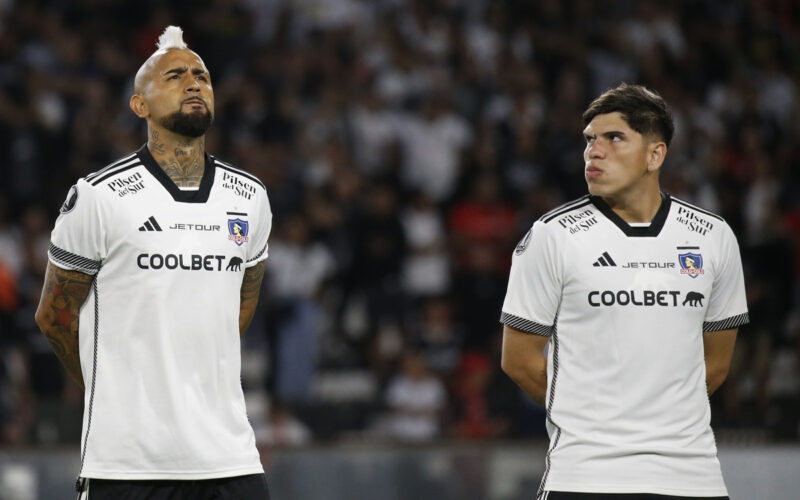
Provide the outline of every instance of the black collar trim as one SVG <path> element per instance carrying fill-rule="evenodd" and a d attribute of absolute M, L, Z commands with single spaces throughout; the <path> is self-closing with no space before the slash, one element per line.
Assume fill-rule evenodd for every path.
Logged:
<path fill-rule="evenodd" d="M 215 171 L 215 165 L 213 159 L 207 154 L 205 154 L 205 168 L 200 184 L 199 189 L 182 191 L 178 187 L 155 160 L 145 144 L 136 152 L 141 161 L 153 177 L 155 177 L 170 194 L 176 202 L 193 203 L 203 203 L 207 202 L 214 181 Z"/>
<path fill-rule="evenodd" d="M 668 194 L 661 192 L 662 201 L 660 206 L 649 226 L 644 227 L 638 226 L 631 226 L 612 210 L 610 206 L 599 196 L 590 196 L 591 201 L 601 213 L 622 230 L 625 235 L 631 237 L 655 237 L 659 235 L 666 221 L 671 205 L 671 198 Z"/>

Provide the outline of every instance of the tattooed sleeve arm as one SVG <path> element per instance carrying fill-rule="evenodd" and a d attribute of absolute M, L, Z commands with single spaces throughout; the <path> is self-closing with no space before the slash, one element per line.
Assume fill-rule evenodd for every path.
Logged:
<path fill-rule="evenodd" d="M 83 390 L 84 384 L 80 365 L 78 331 L 80 308 L 90 292 L 93 276 L 81 272 L 62 269 L 48 262 L 41 299 L 35 317 L 36 323 L 44 334 L 68 373 Z"/>
<path fill-rule="evenodd" d="M 264 274 L 265 265 L 265 261 L 262 261 L 257 264 L 245 270 L 240 293 L 240 310 L 239 321 L 240 335 L 243 336 L 251 322 L 257 305 L 260 289 Z"/>

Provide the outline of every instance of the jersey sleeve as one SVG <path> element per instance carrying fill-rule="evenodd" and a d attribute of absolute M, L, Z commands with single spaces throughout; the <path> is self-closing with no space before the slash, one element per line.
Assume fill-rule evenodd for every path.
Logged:
<path fill-rule="evenodd" d="M 257 217 L 254 218 L 256 224 L 252 233 L 252 238 L 249 245 L 245 267 L 251 267 L 264 260 L 268 257 L 268 238 L 270 234 L 272 225 L 272 212 L 266 192 L 265 190 L 259 197 L 257 204 Z"/>
<path fill-rule="evenodd" d="M 525 332 L 545 336 L 551 336 L 561 298 L 562 281 L 556 243 L 543 222 L 537 221 L 520 242 L 514 252 L 507 291 L 502 309 L 500 322 L 510 327 Z"/>
<path fill-rule="evenodd" d="M 78 271 L 92 275 L 97 273 L 106 255 L 106 247 L 104 234 L 105 230 L 103 211 L 100 200 L 93 189 L 85 180 L 81 179 L 75 185 L 71 187 L 63 204 L 51 235 L 48 256 L 51 263 L 63 269 Z"/>
<path fill-rule="evenodd" d="M 707 332 L 731 329 L 749 322 L 746 299 L 742 263 L 736 238 L 729 226 L 724 225 L 723 239 L 720 246 L 720 261 L 715 272 L 711 295 L 703 327 L 703 331 Z"/>

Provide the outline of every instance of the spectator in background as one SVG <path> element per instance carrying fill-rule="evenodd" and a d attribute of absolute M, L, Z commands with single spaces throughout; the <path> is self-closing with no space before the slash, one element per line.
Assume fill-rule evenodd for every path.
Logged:
<path fill-rule="evenodd" d="M 267 421 L 260 425 L 256 422 L 254 431 L 257 445 L 262 453 L 262 463 L 270 449 L 305 445 L 311 441 L 312 435 L 307 426 L 296 417 L 288 406 L 278 400 L 274 400 L 269 410 Z"/>
<path fill-rule="evenodd" d="M 306 217 L 297 213 L 284 218 L 271 245 L 270 256 L 273 263 L 267 274 L 267 283 L 276 337 L 271 354 L 275 397 L 288 403 L 309 403 L 310 391 L 316 365 L 322 314 L 317 300 L 322 286 L 335 269 L 332 254 L 325 245 L 312 239 Z"/>
<path fill-rule="evenodd" d="M 450 260 L 447 251 L 447 238 L 444 221 L 441 213 L 428 195 L 420 191 L 412 195 L 401 215 L 401 221 L 408 250 L 403 262 L 402 283 L 404 290 L 412 297 L 422 297 L 442 294 L 447 292 L 450 286 Z"/>
<path fill-rule="evenodd" d="M 401 140 L 404 146 L 405 160 L 402 173 L 402 179 L 408 188 L 421 191 L 437 202 L 447 201 L 453 194 L 460 174 L 460 155 L 472 139 L 472 132 L 469 124 L 464 118 L 453 111 L 447 98 L 440 95 L 434 95 L 426 99 L 420 113 L 406 116 L 401 125 Z"/>
<path fill-rule="evenodd" d="M 402 357 L 401 371 L 389 381 L 386 391 L 385 403 L 388 409 L 386 430 L 391 438 L 407 441 L 427 441 L 437 438 L 440 434 L 441 417 L 447 402 L 447 394 L 443 383 L 429 371 L 424 355 L 416 351 L 406 351 Z"/>

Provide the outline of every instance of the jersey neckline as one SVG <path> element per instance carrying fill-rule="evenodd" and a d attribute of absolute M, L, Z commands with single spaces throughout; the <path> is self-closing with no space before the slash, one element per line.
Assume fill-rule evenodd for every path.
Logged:
<path fill-rule="evenodd" d="M 151 175 L 156 178 L 172 197 L 176 202 L 193 203 L 205 203 L 208 199 L 214 179 L 215 171 L 215 165 L 213 159 L 206 153 L 204 153 L 205 165 L 203 176 L 198 190 L 181 190 L 158 164 L 153 157 L 145 143 L 136 153 Z"/>
<path fill-rule="evenodd" d="M 660 206 L 649 226 L 632 226 L 625 221 L 615 212 L 611 208 L 601 197 L 592 195 L 589 198 L 596 208 L 620 229 L 627 237 L 655 237 L 659 235 L 664 225 L 671 206 L 671 198 L 668 194 L 661 192 L 662 201 Z"/>

